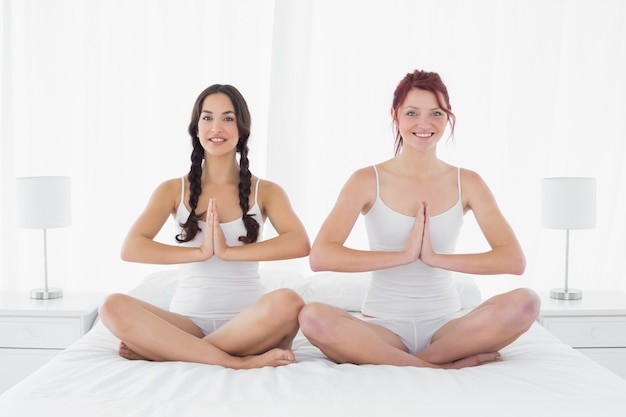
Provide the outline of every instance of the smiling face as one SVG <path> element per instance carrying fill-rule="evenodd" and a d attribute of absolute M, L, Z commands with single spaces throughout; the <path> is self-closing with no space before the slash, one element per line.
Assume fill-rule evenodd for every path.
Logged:
<path fill-rule="evenodd" d="M 235 152 L 239 137 L 236 114 L 231 99 L 224 93 L 209 94 L 203 101 L 202 104 L 200 117 L 198 121 L 198 137 L 202 146 L 208 154 L 217 155 L 221 155 Z"/>
<path fill-rule="evenodd" d="M 392 116 L 396 124 L 398 130 L 403 140 L 404 145 L 420 151 L 427 151 L 435 148 L 444 133 L 448 120 L 448 116 L 440 106 L 435 96 L 432 92 L 415 88 L 412 88 L 407 94 L 405 99 L 395 112 L 392 108 Z"/>

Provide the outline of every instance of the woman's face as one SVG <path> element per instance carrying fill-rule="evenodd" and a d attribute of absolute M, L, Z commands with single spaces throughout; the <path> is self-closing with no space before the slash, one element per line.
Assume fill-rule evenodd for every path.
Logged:
<path fill-rule="evenodd" d="M 236 152 L 236 147 L 239 139 L 239 135 L 234 107 L 229 97 L 223 93 L 216 93 L 208 96 L 203 100 L 201 114 L 198 123 L 198 136 L 201 144 L 205 151 L 212 155 L 224 155 L 232 152 Z"/>
<path fill-rule="evenodd" d="M 447 115 L 439 105 L 434 94 L 429 91 L 413 88 L 408 93 L 404 101 L 399 107 L 396 112 L 392 111 L 392 117 L 394 117 L 399 132 L 403 139 L 404 147 L 409 147 L 423 151 L 429 150 L 435 147 L 444 133 L 448 119 Z"/>

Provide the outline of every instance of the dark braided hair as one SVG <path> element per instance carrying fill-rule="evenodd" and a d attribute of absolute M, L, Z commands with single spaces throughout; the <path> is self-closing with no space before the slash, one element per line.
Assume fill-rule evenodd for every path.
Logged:
<path fill-rule="evenodd" d="M 198 123 L 200 119 L 204 99 L 211 94 L 222 93 L 229 97 L 234 107 L 239 137 L 236 150 L 240 153 L 240 181 L 238 186 L 240 204 L 243 214 L 242 218 L 246 231 L 246 236 L 240 236 L 239 241 L 250 243 L 257 241 L 259 232 L 259 224 L 252 215 L 248 214 L 249 206 L 249 198 L 251 191 L 251 179 L 252 175 L 249 170 L 248 149 L 247 143 L 249 138 L 251 125 L 251 118 L 247 104 L 240 92 L 235 87 L 228 85 L 214 84 L 203 91 L 197 98 L 192 111 L 191 119 L 188 128 L 193 148 L 191 155 L 191 166 L 188 176 L 190 187 L 189 203 L 191 212 L 186 222 L 181 224 L 182 232 L 175 237 L 178 242 L 187 242 L 192 240 L 196 235 L 199 229 L 198 221 L 205 213 L 197 214 L 196 211 L 199 197 L 202 191 L 201 181 L 202 173 L 202 164 L 204 157 L 204 150 L 198 137 Z"/>

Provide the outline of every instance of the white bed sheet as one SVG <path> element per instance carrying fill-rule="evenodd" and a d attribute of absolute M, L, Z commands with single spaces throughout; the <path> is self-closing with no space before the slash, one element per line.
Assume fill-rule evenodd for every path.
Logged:
<path fill-rule="evenodd" d="M 294 344 L 297 363 L 283 367 L 246 370 L 234 370 L 211 365 L 178 362 L 158 363 L 143 361 L 127 361 L 115 353 L 119 342 L 100 322 L 90 332 L 35 373 L 0 396 L 0 416 L 170 416 L 174 417 L 201 416 L 371 416 L 386 415 L 413 416 L 626 416 L 626 381 L 562 343 L 537 324 L 513 344 L 502 350 L 503 362 L 458 370 L 445 370 L 387 366 L 336 364 L 328 360 L 299 333 Z M 147 281 L 134 294 L 162 305 L 168 300 L 172 280 L 161 276 Z"/>

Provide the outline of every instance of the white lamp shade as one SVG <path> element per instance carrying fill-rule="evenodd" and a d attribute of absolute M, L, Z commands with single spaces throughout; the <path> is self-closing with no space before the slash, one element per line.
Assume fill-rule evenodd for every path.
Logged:
<path fill-rule="evenodd" d="M 17 211 L 18 226 L 25 228 L 36 228 L 43 229 L 70 226 L 71 222 L 71 202 L 70 177 L 52 176 L 43 176 L 41 177 L 29 177 L 17 178 Z"/>
<path fill-rule="evenodd" d="M 542 183 L 542 226 L 546 228 L 567 230 L 586 229 L 596 227 L 596 178 L 572 177 L 555 177 L 553 178 L 543 178 Z"/>

